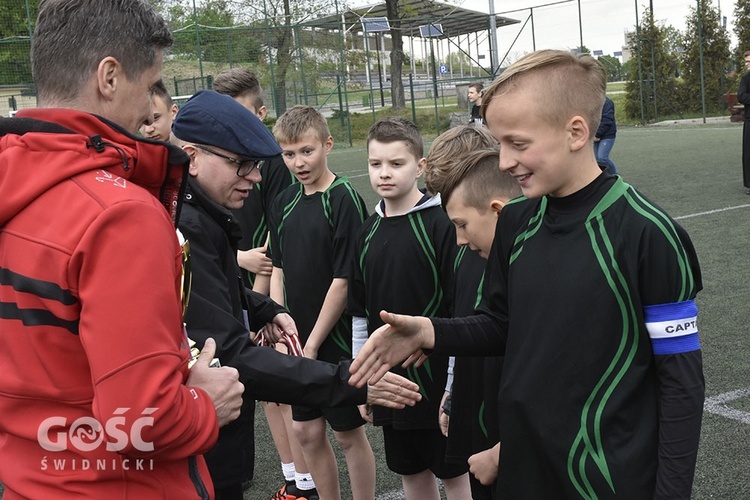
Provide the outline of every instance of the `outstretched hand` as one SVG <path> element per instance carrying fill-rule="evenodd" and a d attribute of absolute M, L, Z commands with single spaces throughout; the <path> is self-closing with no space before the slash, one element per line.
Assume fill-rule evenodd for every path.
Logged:
<path fill-rule="evenodd" d="M 403 409 L 406 405 L 413 406 L 421 399 L 418 385 L 399 375 L 389 372 L 376 382 L 371 382 L 367 387 L 367 405 L 377 405 L 395 409 Z"/>
<path fill-rule="evenodd" d="M 380 380 L 390 369 L 404 359 L 409 358 L 408 362 L 416 361 L 422 357 L 412 355 L 423 349 L 431 349 L 434 345 L 434 329 L 429 318 L 395 314 L 381 310 L 380 317 L 386 324 L 377 329 L 369 338 L 354 360 L 350 368 L 351 375 L 349 383 L 357 387 L 361 387 L 368 381 L 373 384 Z"/>

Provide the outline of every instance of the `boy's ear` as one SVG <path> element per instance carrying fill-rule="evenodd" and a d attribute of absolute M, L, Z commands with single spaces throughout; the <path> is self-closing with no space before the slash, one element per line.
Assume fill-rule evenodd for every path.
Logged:
<path fill-rule="evenodd" d="M 171 114 L 172 120 L 174 120 L 179 110 L 179 108 L 176 104 L 172 104 L 171 109 Z"/>
<path fill-rule="evenodd" d="M 427 159 L 423 157 L 418 161 L 417 166 L 418 166 L 416 178 L 417 178 L 421 177 L 427 164 Z"/>
<path fill-rule="evenodd" d="M 334 144 L 334 140 L 333 137 L 329 135 L 324 144 L 326 156 L 327 155 L 331 152 Z"/>
<path fill-rule="evenodd" d="M 264 105 L 257 110 L 257 115 L 262 122 L 265 118 L 267 114 L 267 107 Z"/>
<path fill-rule="evenodd" d="M 569 120 L 566 128 L 569 134 L 571 151 L 579 151 L 589 144 L 590 139 L 589 132 L 589 127 L 587 122 L 581 115 L 575 115 Z"/>
<path fill-rule="evenodd" d="M 490 204 L 490 207 L 493 212 L 498 216 L 504 207 L 506 203 L 507 202 L 497 199 L 493 199 Z"/>

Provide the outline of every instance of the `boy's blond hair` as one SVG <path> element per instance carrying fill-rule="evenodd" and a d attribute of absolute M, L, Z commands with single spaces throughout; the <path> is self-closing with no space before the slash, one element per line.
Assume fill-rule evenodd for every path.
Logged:
<path fill-rule="evenodd" d="M 514 177 L 499 169 L 499 147 L 496 146 L 473 151 L 467 154 L 448 171 L 440 191 L 443 207 L 447 205 L 452 195 L 459 186 L 465 186 L 463 204 L 478 209 L 482 214 L 488 209 L 491 201 L 498 199 L 505 201 L 518 197 L 522 194 L 520 186 Z"/>
<path fill-rule="evenodd" d="M 602 64 L 589 55 L 576 55 L 566 51 L 552 50 L 540 50 L 527 55 L 510 66 L 485 90 L 481 112 L 486 124 L 486 112 L 493 99 L 519 88 L 537 88 L 539 99 L 535 102 L 533 111 L 553 126 L 562 127 L 572 116 L 579 115 L 585 119 L 589 127 L 592 139 L 599 126 L 606 93 L 607 74 Z"/>
<path fill-rule="evenodd" d="M 406 143 L 408 149 L 418 161 L 422 158 L 424 154 L 423 140 L 416 125 L 411 121 L 401 117 L 386 117 L 376 122 L 369 130 L 367 140 L 367 146 L 369 150 L 369 143 L 373 140 L 384 143 L 390 143 L 398 141 L 402 141 Z"/>
<path fill-rule="evenodd" d="M 289 144 L 297 142 L 306 137 L 314 137 L 325 143 L 331 135 L 326 119 L 313 106 L 297 105 L 285 112 L 276 122 L 273 128 L 273 133 L 277 142 Z"/>
<path fill-rule="evenodd" d="M 442 193 L 444 184 L 447 177 L 454 168 L 457 162 L 471 152 L 479 149 L 497 147 L 497 142 L 487 128 L 470 125 L 462 125 L 450 129 L 436 138 L 430 148 L 427 158 L 427 164 L 424 171 L 424 180 L 426 188 L 433 194 Z"/>

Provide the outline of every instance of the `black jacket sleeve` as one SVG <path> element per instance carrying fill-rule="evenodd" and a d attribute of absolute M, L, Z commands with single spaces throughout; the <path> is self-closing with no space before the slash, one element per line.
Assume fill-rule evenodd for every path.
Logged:
<path fill-rule="evenodd" d="M 245 387 L 246 394 L 260 400 L 314 407 L 349 406 L 365 403 L 367 389 L 356 389 L 348 385 L 348 363 L 343 362 L 337 365 L 282 354 L 270 348 L 257 347 L 252 342 L 243 321 L 239 320 L 231 297 L 230 286 L 239 286 L 226 278 L 220 256 L 225 255 L 228 259 L 234 254 L 223 247 L 226 237 L 219 228 L 214 229 L 202 218 L 183 211 L 184 216 L 179 228 L 190 242 L 193 285 L 185 318 L 189 337 L 201 348 L 208 337 L 215 338 L 217 348 L 216 355 L 223 365 L 236 368 Z M 256 304 L 268 314 L 272 314 L 278 305 L 262 301 Z"/>
<path fill-rule="evenodd" d="M 660 399 L 659 406 L 659 434 L 658 465 L 654 498 L 660 500 L 672 500 L 690 498 L 698 449 L 704 398 L 704 383 L 701 350 L 678 354 L 655 356 Z"/>

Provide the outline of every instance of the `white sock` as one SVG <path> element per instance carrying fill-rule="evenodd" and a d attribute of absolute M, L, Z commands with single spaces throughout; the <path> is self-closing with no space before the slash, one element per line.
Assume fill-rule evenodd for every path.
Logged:
<path fill-rule="evenodd" d="M 282 470 L 284 477 L 287 482 L 295 481 L 295 465 L 293 462 L 288 464 L 282 462 Z"/>
<path fill-rule="evenodd" d="M 310 473 L 303 473 L 295 472 L 295 479 L 297 488 L 304 491 L 308 491 L 315 488 L 315 484 L 312 477 Z"/>

